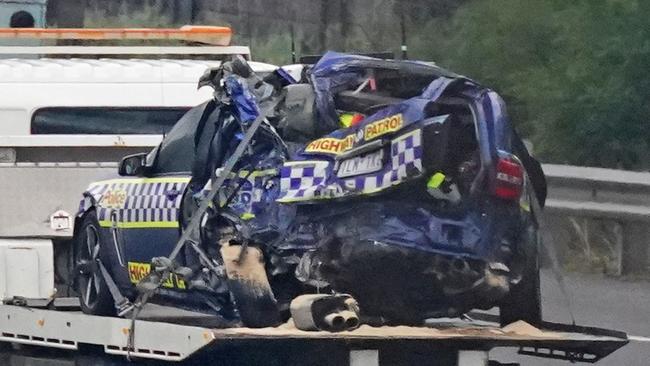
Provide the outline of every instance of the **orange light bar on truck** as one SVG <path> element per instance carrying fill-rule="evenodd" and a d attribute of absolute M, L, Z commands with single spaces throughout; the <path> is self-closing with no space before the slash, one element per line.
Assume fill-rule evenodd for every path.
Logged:
<path fill-rule="evenodd" d="M 164 28 L 0 28 L 0 39 L 39 39 L 68 40 L 176 40 L 191 41 L 220 46 L 229 46 L 232 36 L 232 30 L 228 27 L 206 26 L 184 26 L 178 29 Z"/>

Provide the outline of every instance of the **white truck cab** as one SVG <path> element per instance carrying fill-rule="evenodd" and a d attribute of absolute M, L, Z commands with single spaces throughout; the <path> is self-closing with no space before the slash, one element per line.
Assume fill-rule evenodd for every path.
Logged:
<path fill-rule="evenodd" d="M 211 92 L 208 87 L 197 90 L 197 81 L 206 69 L 219 66 L 223 58 L 238 54 L 250 59 L 250 51 L 247 47 L 229 46 L 230 29 L 221 27 L 200 27 L 192 26 L 179 29 L 102 29 L 0 29 L 0 40 L 61 39 L 182 39 L 215 42 L 217 46 L 197 47 L 108 47 L 40 46 L 24 47 L 16 46 L 0 47 L 0 136 L 55 135 L 159 135 L 167 131 L 186 110 L 210 98 Z M 277 67 L 267 64 L 250 62 L 254 70 L 263 73 L 272 71 Z"/>
<path fill-rule="evenodd" d="M 201 103 L 212 96 L 209 86 L 197 90 L 197 82 L 206 69 L 219 66 L 222 60 L 239 54 L 250 60 L 250 50 L 246 46 L 230 46 L 231 29 L 221 27 L 185 26 L 179 29 L 28 29 L 0 28 L 0 40 L 49 42 L 62 39 L 89 40 L 105 42 L 109 40 L 181 40 L 210 43 L 202 46 L 14 46 L 0 47 L 0 142 L 0 163 L 32 162 L 85 161 L 94 156 L 102 161 L 115 161 L 116 157 L 157 145 L 165 132 L 191 107 Z M 252 69 L 261 73 L 273 72 L 277 67 L 270 64 L 251 62 Z M 51 154 L 46 148 L 77 149 L 73 153 Z M 92 154 L 78 154 L 80 149 L 96 148 Z M 97 153 L 97 149 L 112 150 L 112 154 Z M 116 154 L 114 148 L 118 146 L 124 149 Z"/>
<path fill-rule="evenodd" d="M 219 60 L 195 60 L 131 58 L 125 59 L 42 58 L 33 60 L 12 58 L 0 60 L 0 135 L 9 136 L 41 135 L 108 134 L 132 134 L 155 135 L 164 133 L 191 107 L 211 98 L 212 91 L 208 86 L 197 90 L 197 82 L 206 69 L 219 66 Z M 276 67 L 266 64 L 251 62 L 252 67 L 258 72 L 271 72 Z"/>
<path fill-rule="evenodd" d="M 55 263 L 65 260 L 81 193 L 89 182 L 116 171 L 116 163 L 121 157 L 130 153 L 148 151 L 159 143 L 163 135 L 188 109 L 209 99 L 213 92 L 208 86 L 197 90 L 198 80 L 208 68 L 218 67 L 224 59 L 238 54 L 250 59 L 249 47 L 230 46 L 231 32 L 229 28 L 192 26 L 178 29 L 26 29 L 0 28 L 0 40 L 39 42 L 39 46 L 0 46 L 0 184 L 3 188 L 0 206 L 0 300 L 19 296 L 31 298 L 51 298 L 55 293 Z M 59 39 L 128 40 L 185 40 L 210 44 L 201 46 L 48 46 L 41 44 Z M 250 61 L 254 70 L 261 73 L 272 72 L 276 66 Z"/>

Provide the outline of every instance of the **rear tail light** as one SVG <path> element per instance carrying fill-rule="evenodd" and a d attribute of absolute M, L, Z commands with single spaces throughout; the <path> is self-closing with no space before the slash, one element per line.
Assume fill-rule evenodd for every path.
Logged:
<path fill-rule="evenodd" d="M 512 155 L 505 155 L 499 157 L 496 167 L 496 182 L 495 195 L 500 198 L 508 200 L 519 200 L 523 191 L 524 179 L 524 169 L 522 165 L 516 157 Z"/>

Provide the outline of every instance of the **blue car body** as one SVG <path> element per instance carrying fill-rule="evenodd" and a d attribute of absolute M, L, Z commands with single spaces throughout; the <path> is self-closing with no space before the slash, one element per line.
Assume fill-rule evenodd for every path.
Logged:
<path fill-rule="evenodd" d="M 229 212 L 246 223 L 254 234 L 272 232 L 273 252 L 269 257 L 281 257 L 292 269 L 277 272 L 329 282 L 336 290 L 362 293 L 367 284 L 349 284 L 359 273 L 341 279 L 303 266 L 302 254 L 316 252 L 325 238 L 336 241 L 341 248 L 363 242 L 371 250 L 384 251 L 408 261 L 414 252 L 416 257 L 449 258 L 452 267 L 458 262 L 477 273 L 497 265 L 508 270 L 504 278 L 514 283 L 522 276 L 512 258 L 523 224 L 530 215 L 531 199 L 544 199 L 543 177 L 531 180 L 529 176 L 541 177 L 536 163 L 524 150 L 510 123 L 503 100 L 497 93 L 469 79 L 424 63 L 377 60 L 360 56 L 328 53 L 309 72 L 320 126 L 329 126 L 329 132 L 313 140 L 299 144 L 293 151 L 269 158 L 274 148 L 263 148 L 245 157 L 220 189 L 219 204 L 227 204 Z M 151 258 L 169 255 L 180 235 L 186 197 L 198 202 L 210 188 L 210 182 L 192 187 L 198 139 L 192 129 L 208 107 L 206 103 L 189 112 L 177 125 L 187 133 L 176 136 L 173 130 L 165 140 L 172 140 L 188 152 L 176 155 L 175 168 L 149 172 L 147 176 L 121 177 L 90 183 L 80 206 L 79 218 L 91 211 L 96 211 L 103 246 L 100 256 L 122 292 L 131 297 L 136 296 L 135 285 L 149 273 Z M 419 92 L 368 113 L 359 125 L 338 129 L 337 93 L 368 78 L 368 69 L 409 70 L 423 86 Z M 472 120 L 474 150 L 467 153 L 477 167 L 466 187 L 459 188 L 464 202 L 455 206 L 446 202 L 431 205 L 428 184 L 436 174 L 448 175 L 449 160 L 463 160 L 453 152 L 455 113 L 434 113 L 429 108 L 442 100 L 455 106 L 462 101 L 464 118 Z M 525 167 L 520 197 L 509 201 L 492 194 L 500 185 L 498 166 L 504 157 Z M 165 282 L 160 292 L 165 301 L 180 302 L 191 308 L 198 308 L 203 298 L 184 279 L 172 274 Z M 255 96 L 246 83 L 233 81 L 240 92 L 230 106 L 220 106 L 241 121 L 253 120 L 258 112 Z M 505 294 L 500 292 L 492 297 L 479 294 L 472 300 L 441 301 L 438 306 L 417 305 L 430 315 L 446 314 L 451 306 L 461 312 L 474 307 L 490 307 Z M 166 142 L 148 156 L 150 160 L 175 160 L 164 155 Z M 241 133 L 229 134 L 227 151 L 243 137 Z M 189 265 L 195 262 L 190 256 L 179 258 L 179 265 Z M 378 162 L 360 168 L 360 164 L 368 164 L 371 153 Z M 374 315 L 384 309 L 378 305 Z"/>

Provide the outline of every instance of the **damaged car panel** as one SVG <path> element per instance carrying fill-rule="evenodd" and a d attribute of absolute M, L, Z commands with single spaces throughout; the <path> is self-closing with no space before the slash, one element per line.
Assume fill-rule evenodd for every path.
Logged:
<path fill-rule="evenodd" d="M 510 124 L 502 99 L 494 92 L 469 79 L 425 63 L 376 59 L 328 52 L 298 83 L 279 71 L 262 79 L 237 62 L 225 63 L 221 68 L 208 71 L 200 83 L 215 87 L 215 99 L 188 112 L 143 163 L 139 176 L 91 184 L 86 194 L 94 198 L 102 261 L 106 263 L 120 290 L 132 298 L 137 295 L 129 269 L 148 272 L 141 264 L 172 252 L 170 247 L 195 215 L 201 216 L 201 233 L 186 246 L 173 264 L 176 269 L 158 290 L 156 301 L 218 314 L 226 324 L 263 325 L 250 315 L 273 304 L 284 317 L 294 297 L 324 291 L 349 294 L 357 300 L 364 320 L 382 323 L 416 324 L 429 317 L 456 316 L 475 308 L 501 307 L 505 323 L 517 319 L 540 322 L 536 223 L 530 200 L 543 204 L 546 183 L 538 163 L 529 155 Z M 227 247 L 259 250 L 271 291 L 259 299 L 234 284 L 222 254 Z M 252 121 L 264 117 L 242 157 L 237 156 L 231 172 L 222 167 L 231 159 Z M 223 181 L 205 213 L 198 209 L 217 181 Z M 167 227 L 127 225 L 144 219 Z"/>

